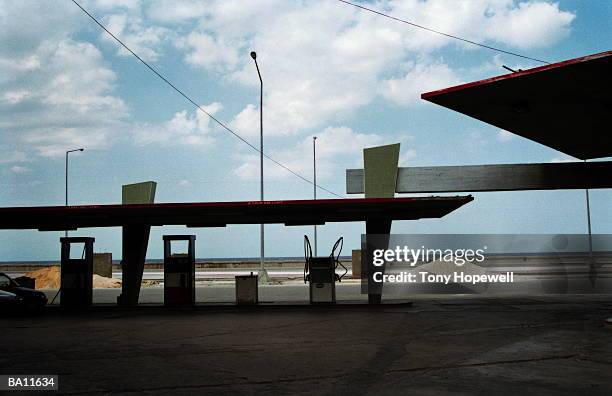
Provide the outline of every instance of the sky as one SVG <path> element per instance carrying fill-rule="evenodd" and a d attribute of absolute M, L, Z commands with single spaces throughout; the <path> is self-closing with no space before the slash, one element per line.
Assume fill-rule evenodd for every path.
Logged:
<path fill-rule="evenodd" d="M 312 180 L 312 137 L 317 135 L 317 183 L 345 197 L 345 169 L 363 167 L 362 148 L 401 142 L 400 166 L 427 166 L 570 161 L 573 157 L 420 99 L 423 92 L 507 73 L 501 65 L 524 69 L 541 64 L 467 44 L 396 22 L 333 0 L 150 0 L 81 0 L 81 4 L 133 50 L 210 113 L 254 145 L 259 146 L 259 77 L 249 53 L 255 50 L 264 83 L 264 152 L 305 177 Z M 259 200 L 259 155 L 212 121 L 154 75 L 89 19 L 72 1 L 0 0 L 0 207 L 64 205 L 64 151 L 84 147 L 85 152 L 70 154 L 69 204 L 120 204 L 122 184 L 152 180 L 158 182 L 156 202 L 236 201 Z M 360 2 L 361 4 L 434 29 L 535 58 L 555 62 L 612 49 L 612 1 L 417 0 Z M 393 222 L 393 233 L 585 233 L 587 228 L 584 190 L 474 193 L 475 201 L 441 219 Z M 256 257 L 259 253 L 259 226 L 245 225 L 211 229 L 188 229 L 176 226 L 156 227 L 151 232 L 148 258 L 162 258 L 162 234 L 195 233 L 197 257 Z M 0 260 L 56 260 L 59 256 L 59 232 L 0 231 Z M 311 199 L 313 186 L 267 160 L 265 164 L 265 200 Z M 312 227 L 266 226 L 266 256 L 300 256 L 303 234 L 312 234 Z M 345 236 L 345 252 L 358 247 L 364 223 L 332 223 L 319 227 L 319 253 L 325 253 L 339 236 Z M 590 191 L 593 233 L 612 233 L 612 191 Z M 81 229 L 71 234 L 96 237 L 95 251 L 121 255 L 121 228 Z M 319 189 L 318 198 L 334 197 Z"/>

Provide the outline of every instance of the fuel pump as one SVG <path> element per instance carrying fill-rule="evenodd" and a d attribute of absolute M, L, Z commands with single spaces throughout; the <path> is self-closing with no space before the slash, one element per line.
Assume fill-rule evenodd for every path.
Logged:
<path fill-rule="evenodd" d="M 304 239 L 305 262 L 304 273 L 304 283 L 309 283 L 310 304 L 332 304 L 336 302 L 335 281 L 340 282 L 348 271 L 344 265 L 339 261 L 340 254 L 343 246 L 343 237 L 340 237 L 333 246 L 331 254 L 327 257 L 313 257 L 311 245 L 307 236 L 305 234 Z M 336 274 L 336 269 L 340 266 L 344 269 L 344 273 L 341 275 Z"/>
<path fill-rule="evenodd" d="M 168 306 L 186 306 L 195 304 L 195 235 L 163 235 L 164 247 L 164 304 Z M 173 253 L 172 243 L 177 241 L 187 241 L 188 245 L 187 252 Z"/>
<path fill-rule="evenodd" d="M 93 245 L 96 238 L 90 237 L 60 237 L 61 247 L 61 269 L 60 302 L 62 307 L 74 309 L 88 307 L 92 305 L 93 277 Z M 71 258 L 70 253 L 72 244 L 78 244 L 83 244 L 83 249 L 79 258 Z"/>

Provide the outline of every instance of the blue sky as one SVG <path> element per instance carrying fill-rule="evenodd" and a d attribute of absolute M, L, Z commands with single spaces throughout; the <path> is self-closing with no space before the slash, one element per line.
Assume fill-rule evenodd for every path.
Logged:
<path fill-rule="evenodd" d="M 311 179 L 311 138 L 318 135 L 318 183 L 344 196 L 344 169 L 361 166 L 363 147 L 401 142 L 401 165 L 410 166 L 566 161 L 569 156 L 419 99 L 422 92 L 505 73 L 501 65 L 524 68 L 539 64 L 467 45 L 373 15 L 332 0 L 287 1 L 283 0 L 164 1 L 88 0 L 81 3 L 133 49 L 209 111 L 257 146 L 259 82 L 249 51 L 256 50 L 265 85 L 265 152 Z M 71 155 L 70 200 L 72 204 L 119 203 L 122 184 L 150 180 L 158 181 L 157 202 L 255 200 L 259 198 L 258 155 L 200 113 L 115 44 L 70 1 L 0 1 L 0 150 L 0 206 L 61 205 L 64 201 L 64 151 L 85 146 L 85 153 Z M 611 49 L 612 2 L 607 1 L 411 0 L 367 2 L 369 6 L 442 31 L 553 62 Z M 480 193 L 472 203 L 443 219 L 394 223 L 393 233 L 580 233 L 586 231 L 584 191 Z M 196 233 L 198 257 L 257 257 L 259 242 L 258 226 L 234 226 L 223 229 L 154 228 L 151 235 L 149 257 L 161 258 L 161 236 L 166 233 Z M 0 231 L 0 257 L 4 260 L 47 260 L 59 257 L 58 232 Z M 312 186 L 266 161 L 265 199 L 302 199 L 312 197 Z M 294 256 L 301 254 L 302 234 L 311 232 L 311 227 L 289 227 L 267 226 L 267 255 Z M 593 232 L 612 233 L 612 192 L 603 190 L 591 191 Z M 318 229 L 322 252 L 343 234 L 349 248 L 357 248 L 364 224 L 329 224 Z M 73 234 L 96 236 L 96 251 L 108 251 L 120 258 L 120 229 L 83 229 Z M 321 190 L 318 197 L 331 197 Z"/>

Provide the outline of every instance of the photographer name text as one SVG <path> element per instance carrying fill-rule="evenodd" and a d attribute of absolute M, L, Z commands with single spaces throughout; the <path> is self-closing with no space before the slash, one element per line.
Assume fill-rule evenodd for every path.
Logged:
<path fill-rule="evenodd" d="M 373 281 L 377 283 L 418 283 L 443 284 L 447 285 L 451 283 L 469 283 L 473 284 L 484 283 L 514 283 L 514 272 L 487 274 L 472 274 L 461 272 L 454 272 L 450 274 L 435 274 L 420 271 L 422 272 L 403 272 L 395 274 L 384 274 L 381 272 L 374 272 L 372 276 Z"/>

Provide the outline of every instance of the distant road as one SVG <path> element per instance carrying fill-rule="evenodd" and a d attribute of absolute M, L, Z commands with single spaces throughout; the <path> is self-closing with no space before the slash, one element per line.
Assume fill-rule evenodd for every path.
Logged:
<path fill-rule="evenodd" d="M 251 274 L 252 270 L 230 269 L 198 269 L 196 272 L 196 280 L 209 280 L 232 279 L 238 275 L 246 275 Z M 276 268 L 272 269 L 267 269 L 268 273 L 272 278 L 289 279 L 302 279 L 303 275 L 303 268 Z M 163 280 L 164 274 L 163 270 L 145 270 L 143 274 L 143 280 Z M 6 273 L 13 278 L 24 275 L 24 272 L 14 271 L 7 271 Z M 122 279 L 122 271 L 113 271 L 113 278 Z M 347 276 L 350 276 L 352 273 L 349 268 L 349 272 Z M 253 270 L 256 274 L 258 270 Z"/>

